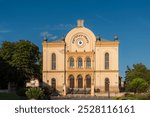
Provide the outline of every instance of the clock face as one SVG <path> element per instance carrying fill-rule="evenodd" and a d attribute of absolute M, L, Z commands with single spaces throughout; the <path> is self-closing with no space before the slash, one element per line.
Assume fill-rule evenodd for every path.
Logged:
<path fill-rule="evenodd" d="M 78 33 L 72 37 L 72 41 L 71 42 L 72 44 L 76 44 L 77 47 L 82 48 L 86 46 L 89 42 L 89 41 L 88 37 L 84 34 L 80 33 Z"/>
<path fill-rule="evenodd" d="M 83 45 L 83 40 L 82 39 L 78 39 L 78 45 L 81 46 Z"/>

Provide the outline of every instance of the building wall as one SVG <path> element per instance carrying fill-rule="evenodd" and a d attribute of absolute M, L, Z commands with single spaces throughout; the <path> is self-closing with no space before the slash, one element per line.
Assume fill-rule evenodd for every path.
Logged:
<path fill-rule="evenodd" d="M 64 43 L 59 44 L 55 43 L 48 43 L 44 42 L 43 45 L 43 71 L 52 71 L 50 70 L 55 71 L 64 71 Z M 55 53 L 56 55 L 56 70 L 52 70 L 51 67 L 52 66 L 51 63 L 52 57 L 52 53 Z"/>
<path fill-rule="evenodd" d="M 63 91 L 64 77 L 64 64 L 65 66 L 64 61 L 65 60 L 64 57 L 65 57 L 64 54 L 64 50 L 65 44 L 63 43 L 51 43 L 43 42 L 43 82 L 45 86 L 48 85 L 52 86 L 51 85 L 51 79 L 54 78 L 56 79 L 56 89 L 60 91 L 61 92 Z M 56 55 L 56 69 L 54 70 L 52 70 L 52 53 L 55 53 Z"/>
<path fill-rule="evenodd" d="M 95 64 L 96 66 L 95 71 L 96 69 L 95 83 L 95 87 L 98 89 L 100 89 L 100 92 L 105 92 L 105 78 L 108 78 L 110 81 L 110 91 L 113 92 L 119 92 L 119 68 L 118 61 L 119 63 L 118 56 L 118 47 L 119 43 L 118 41 L 116 42 L 97 42 L 96 46 L 96 50 L 95 59 L 96 64 Z M 109 69 L 105 69 L 105 53 L 109 53 Z"/>
<path fill-rule="evenodd" d="M 110 84 L 110 89 L 109 87 L 111 93 L 112 92 L 119 92 L 119 83 L 118 79 L 119 75 L 118 72 L 96 72 L 95 83 L 95 87 L 96 89 L 100 89 L 100 93 L 103 92 L 101 93 L 105 92 L 105 78 L 109 78 Z"/>
<path fill-rule="evenodd" d="M 109 70 L 117 70 L 118 72 L 119 68 L 118 61 L 119 61 L 118 58 L 118 45 L 114 46 L 116 45 L 108 45 L 106 46 L 105 44 L 105 46 L 98 44 L 97 43 L 96 52 L 96 70 L 105 70 L 105 53 L 109 53 Z M 119 42 L 115 42 L 114 44 L 118 43 Z M 105 42 L 106 44 L 108 43 L 106 42 Z"/>
<path fill-rule="evenodd" d="M 64 76 L 64 72 L 47 72 L 43 73 L 43 80 L 44 86 L 48 86 L 47 85 L 51 86 L 52 82 L 51 83 L 52 78 L 55 78 L 56 80 L 56 89 L 60 91 L 61 93 L 63 90 Z"/>
<path fill-rule="evenodd" d="M 85 76 L 89 74 L 91 77 L 91 85 L 94 84 L 94 88 L 100 90 L 100 93 L 105 91 L 105 78 L 109 78 L 110 84 L 110 91 L 113 92 L 118 92 L 119 90 L 119 67 L 118 62 L 119 64 L 118 55 L 118 50 L 119 42 L 117 41 L 107 41 L 97 40 L 96 42 L 96 37 L 92 31 L 84 27 L 80 26 L 73 29 L 68 33 L 65 39 L 65 41 L 53 42 L 48 42 L 44 41 L 43 44 L 43 80 L 44 84 L 49 85 L 51 85 L 51 79 L 54 78 L 56 79 L 56 87 L 61 93 L 64 89 L 63 90 L 64 84 L 68 89 L 69 87 L 69 76 L 72 75 L 75 77 L 75 87 L 77 87 L 77 76 L 81 74 L 84 80 L 83 84 L 84 86 L 85 80 Z M 51 70 L 52 53 L 56 53 L 56 70 Z M 105 69 L 105 52 L 109 53 L 109 69 Z M 85 68 L 86 64 L 85 63 L 86 57 L 90 57 L 91 59 L 91 68 Z M 83 60 L 83 66 L 82 68 L 78 68 L 77 63 L 78 57 L 81 57 Z M 70 56 L 74 58 L 74 67 L 70 68 L 69 64 L 69 60 Z M 82 42 L 81 46 L 80 42 Z"/>

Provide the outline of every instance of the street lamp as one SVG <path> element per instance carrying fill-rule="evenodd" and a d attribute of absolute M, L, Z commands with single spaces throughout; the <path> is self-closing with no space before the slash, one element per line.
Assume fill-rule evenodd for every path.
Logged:
<path fill-rule="evenodd" d="M 108 79 L 108 98 L 110 98 L 110 88 L 109 90 L 110 81 Z"/>
<path fill-rule="evenodd" d="M 108 96 L 109 99 L 110 97 L 110 88 L 109 90 L 110 81 L 108 80 L 106 80 L 107 87 L 108 91 L 107 90 Z"/>

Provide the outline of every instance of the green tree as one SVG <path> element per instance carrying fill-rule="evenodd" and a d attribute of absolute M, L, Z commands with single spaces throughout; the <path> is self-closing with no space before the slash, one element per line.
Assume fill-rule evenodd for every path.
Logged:
<path fill-rule="evenodd" d="M 144 79 L 140 78 L 136 78 L 134 79 L 130 82 L 128 86 L 128 90 L 135 92 L 133 93 L 138 93 L 145 92 L 147 89 L 149 85 L 148 84 Z"/>
<path fill-rule="evenodd" d="M 150 84 L 150 71 L 144 64 L 140 63 L 138 64 L 133 64 L 133 68 L 129 68 L 127 65 L 127 69 L 125 73 L 126 73 L 126 78 L 125 76 L 126 80 L 125 78 L 126 82 L 126 86 L 128 86 L 130 82 L 134 79 L 139 77 L 140 78 L 144 79 L 146 81 Z"/>
<path fill-rule="evenodd" d="M 21 40 L 17 42 L 11 42 L 5 41 L 1 44 L 0 49 L 1 64 L 4 64 L 0 66 L 0 74 L 4 74 L 2 75 L 4 76 L 0 77 L 1 80 L 4 79 L 6 80 L 7 78 L 7 82 L 12 82 L 12 81 L 17 83 L 19 87 L 20 85 L 21 87 L 24 83 L 25 85 L 25 80 L 29 79 L 33 77 L 35 77 L 40 78 L 41 76 L 39 61 L 40 54 L 39 49 L 36 45 L 29 41 L 25 40 Z"/>
<path fill-rule="evenodd" d="M 15 51 L 14 52 L 15 47 L 15 43 L 13 42 L 4 41 L 1 45 L 0 48 L 0 57 L 8 63 L 11 63 L 12 59 L 12 55 L 13 55 Z"/>
<path fill-rule="evenodd" d="M 27 78 L 30 78 L 34 76 L 34 74 L 37 74 L 37 70 L 36 70 L 38 66 L 39 59 L 39 55 L 40 53 L 38 47 L 34 44 L 29 41 L 24 40 L 20 40 L 22 41 L 17 42 L 15 46 L 15 51 L 12 57 L 11 65 L 16 67 L 19 70 L 23 71 L 23 72 Z"/>

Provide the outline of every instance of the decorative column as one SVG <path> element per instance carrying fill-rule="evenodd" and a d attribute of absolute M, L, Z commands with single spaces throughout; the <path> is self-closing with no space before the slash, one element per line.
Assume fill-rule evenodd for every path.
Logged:
<path fill-rule="evenodd" d="M 76 76 L 74 81 L 75 83 L 75 88 L 78 88 L 78 84 L 77 86 L 78 82 L 77 78 Z"/>
<path fill-rule="evenodd" d="M 86 78 L 84 78 L 83 81 L 83 87 L 86 94 Z"/>
<path fill-rule="evenodd" d="M 66 80 L 66 87 L 69 88 L 71 88 L 69 86 L 70 80 L 68 77 Z"/>
<path fill-rule="evenodd" d="M 94 79 L 92 79 L 91 88 L 91 96 L 94 96 L 95 95 L 94 90 Z"/>

